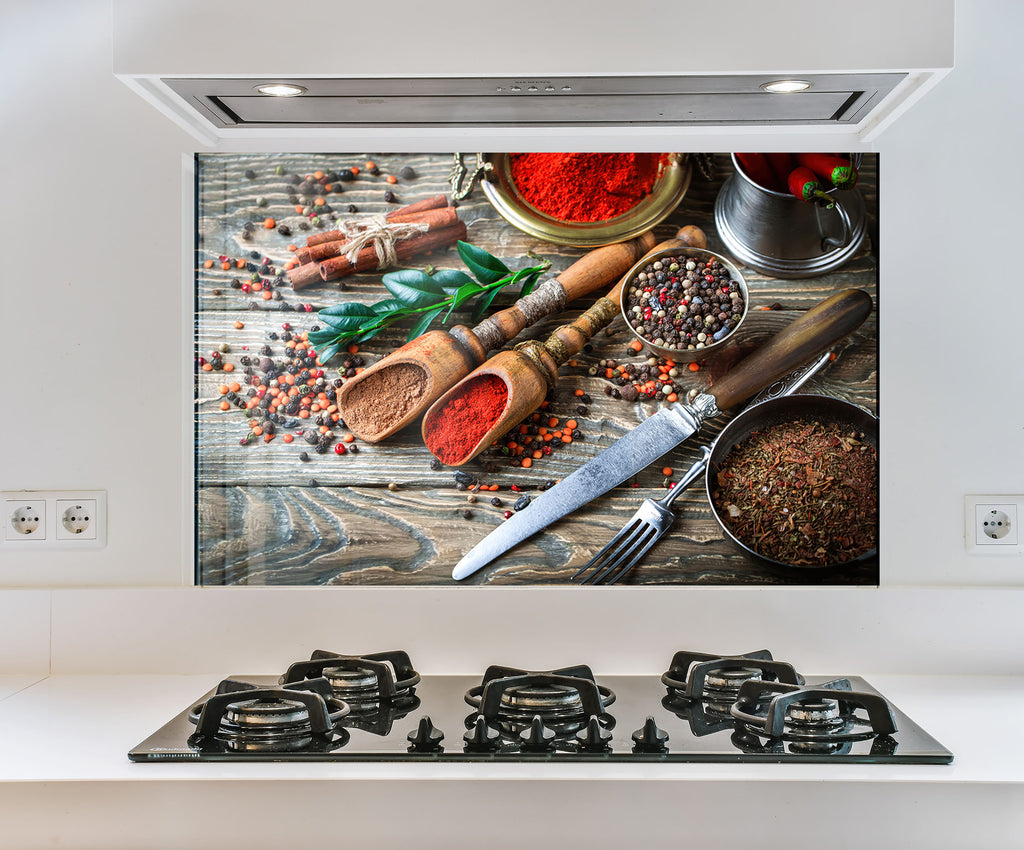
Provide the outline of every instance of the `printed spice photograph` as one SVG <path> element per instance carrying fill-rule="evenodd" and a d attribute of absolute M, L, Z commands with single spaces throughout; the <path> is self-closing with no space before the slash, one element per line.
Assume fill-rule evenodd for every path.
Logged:
<path fill-rule="evenodd" d="M 198 154 L 195 158 L 195 536 L 197 581 L 204 585 L 385 585 L 878 584 L 877 333 L 877 155 L 619 153 L 367 154 Z M 800 399 L 798 415 L 774 406 Z"/>

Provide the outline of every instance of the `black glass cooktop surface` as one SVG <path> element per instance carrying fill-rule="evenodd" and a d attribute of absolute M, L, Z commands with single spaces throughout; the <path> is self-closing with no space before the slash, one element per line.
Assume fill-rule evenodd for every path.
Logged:
<path fill-rule="evenodd" d="M 490 668 L 484 678 L 469 676 L 415 676 L 385 694 L 340 700 L 314 668 L 302 684 L 280 688 L 281 676 L 235 676 L 202 697 L 129 752 L 130 760 L 144 762 L 181 760 L 238 761 L 368 761 L 769 762 L 909 764 L 952 762 L 953 754 L 860 677 L 799 677 L 796 683 L 772 670 L 764 682 L 712 681 L 693 698 L 664 684 L 665 676 L 593 676 L 585 666 L 538 674 L 507 668 Z"/>

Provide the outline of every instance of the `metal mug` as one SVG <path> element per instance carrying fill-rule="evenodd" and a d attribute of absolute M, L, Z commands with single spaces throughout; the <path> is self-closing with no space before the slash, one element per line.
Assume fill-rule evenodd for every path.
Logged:
<path fill-rule="evenodd" d="M 729 251 L 739 262 L 770 276 L 780 278 L 806 278 L 824 274 L 847 263 L 860 249 L 866 234 L 866 218 L 863 198 L 857 189 L 841 190 L 833 189 L 828 192 L 834 205 L 831 209 L 821 204 L 805 202 L 788 193 L 765 188 L 746 175 L 732 154 L 734 173 L 724 183 L 716 199 L 714 213 L 718 234 Z"/>

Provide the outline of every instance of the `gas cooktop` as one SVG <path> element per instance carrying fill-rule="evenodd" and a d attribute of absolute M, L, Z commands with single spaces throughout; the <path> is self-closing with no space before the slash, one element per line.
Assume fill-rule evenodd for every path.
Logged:
<path fill-rule="evenodd" d="M 319 650 L 278 676 L 235 676 L 225 680 L 128 753 L 132 761 L 205 760 L 326 761 L 556 761 L 950 763 L 954 756 L 861 677 L 804 677 L 791 664 L 774 660 L 767 649 L 733 657 L 683 651 L 676 653 L 662 677 L 640 675 L 596 677 L 586 665 L 539 672 L 492 665 L 481 676 L 419 676 L 405 651 L 347 655 Z"/>

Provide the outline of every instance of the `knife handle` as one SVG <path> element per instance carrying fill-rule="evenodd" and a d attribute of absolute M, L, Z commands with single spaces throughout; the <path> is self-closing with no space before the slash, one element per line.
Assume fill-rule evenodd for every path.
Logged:
<path fill-rule="evenodd" d="M 745 401 L 762 389 L 821 353 L 857 329 L 871 313 L 873 305 L 870 295 L 860 289 L 848 289 L 826 299 L 805 313 L 730 370 L 709 392 L 715 399 L 720 410 L 727 410 Z"/>

